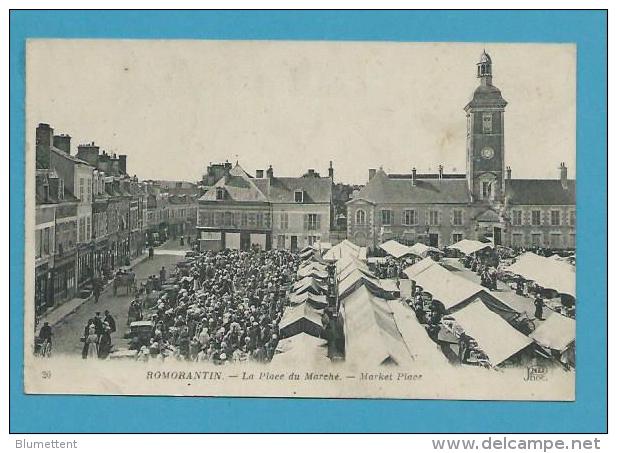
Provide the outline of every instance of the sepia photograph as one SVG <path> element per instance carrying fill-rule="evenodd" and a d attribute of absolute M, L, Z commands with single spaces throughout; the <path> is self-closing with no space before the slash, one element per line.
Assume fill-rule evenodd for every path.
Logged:
<path fill-rule="evenodd" d="M 25 57 L 26 122 L 24 352 L 24 389 L 28 394 L 67 394 L 574 401 L 576 377 L 576 89 L 577 45 L 547 43 L 200 40 L 28 39 Z"/>

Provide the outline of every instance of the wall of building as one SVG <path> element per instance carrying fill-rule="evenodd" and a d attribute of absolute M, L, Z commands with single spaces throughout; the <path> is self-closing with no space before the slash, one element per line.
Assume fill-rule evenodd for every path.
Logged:
<path fill-rule="evenodd" d="M 509 231 L 506 236 L 513 247 L 541 247 L 574 249 L 576 242 L 576 211 L 575 206 L 569 205 L 520 205 L 509 208 L 510 224 Z M 534 211 L 539 212 L 539 224 L 533 224 Z M 557 212 L 558 224 L 554 224 L 551 211 Z M 520 225 L 518 225 L 516 212 L 520 212 Z"/>
<path fill-rule="evenodd" d="M 272 205 L 273 222 L 272 225 L 273 247 L 278 248 L 291 249 L 292 236 L 297 237 L 297 247 L 301 249 L 317 241 L 330 242 L 330 237 L 331 211 L 330 204 L 312 204 L 290 203 L 287 204 L 277 203 Z M 307 216 L 313 214 L 318 215 L 318 222 L 309 224 Z"/>
<path fill-rule="evenodd" d="M 404 204 L 383 204 L 375 205 L 359 200 L 348 205 L 348 238 L 359 245 L 367 246 L 374 249 L 380 244 L 391 239 L 395 239 L 403 243 L 412 244 L 418 242 L 426 242 L 426 234 L 438 234 L 438 247 L 448 246 L 458 240 L 472 237 L 472 231 L 471 219 L 474 212 L 468 205 L 462 204 L 449 205 L 443 204 Z M 390 224 L 384 224 L 382 214 L 384 210 L 391 211 L 391 220 Z M 363 224 L 357 223 L 359 210 L 363 210 L 365 214 L 365 220 Z M 405 219 L 405 211 L 414 211 L 415 215 L 409 219 Z M 455 212 L 460 213 L 460 223 L 455 223 Z M 411 224 L 406 224 L 406 220 L 411 220 Z M 435 213 L 431 219 L 431 212 Z"/>

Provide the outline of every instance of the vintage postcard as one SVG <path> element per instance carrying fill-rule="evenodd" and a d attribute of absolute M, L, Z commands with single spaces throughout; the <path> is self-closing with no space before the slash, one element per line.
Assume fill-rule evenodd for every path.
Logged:
<path fill-rule="evenodd" d="M 26 42 L 26 202 L 24 383 L 27 394 L 78 394 L 571 401 L 575 399 L 576 133 L 576 45 L 555 44 L 148 40 L 34 40 Z"/>

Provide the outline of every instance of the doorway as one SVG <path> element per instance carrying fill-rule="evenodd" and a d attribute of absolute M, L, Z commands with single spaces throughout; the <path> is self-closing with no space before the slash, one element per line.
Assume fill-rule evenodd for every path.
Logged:
<path fill-rule="evenodd" d="M 430 233 L 429 236 L 429 246 L 434 247 L 438 247 L 439 241 L 439 234 L 437 233 Z"/>
<path fill-rule="evenodd" d="M 251 242 L 250 234 L 245 232 L 241 232 L 243 233 L 240 233 L 240 248 L 242 251 L 246 251 L 250 250 Z"/>
<path fill-rule="evenodd" d="M 502 245 L 502 234 L 501 236 L 502 231 L 500 227 L 494 227 L 493 230 L 493 237 L 494 245 Z"/>

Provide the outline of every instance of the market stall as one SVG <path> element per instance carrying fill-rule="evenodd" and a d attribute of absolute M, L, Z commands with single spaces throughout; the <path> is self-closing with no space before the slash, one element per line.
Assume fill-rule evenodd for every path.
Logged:
<path fill-rule="evenodd" d="M 314 308 L 310 303 L 306 302 L 298 305 L 287 307 L 284 312 L 279 325 L 280 333 L 282 338 L 288 338 L 303 332 L 316 337 L 321 337 L 323 332 L 323 327 L 321 321 L 323 310 Z"/>
<path fill-rule="evenodd" d="M 482 300 L 476 299 L 469 304 L 449 317 L 455 322 L 451 322 L 445 317 L 441 324 L 450 329 L 459 339 L 461 330 L 477 344 L 476 349 L 485 354 L 489 365 L 493 367 L 499 366 L 528 348 L 532 344 L 532 340 L 512 327 L 498 315 L 486 307 Z M 474 360 L 473 354 L 470 354 L 469 360 Z M 478 356 L 479 361 L 483 359 Z"/>

